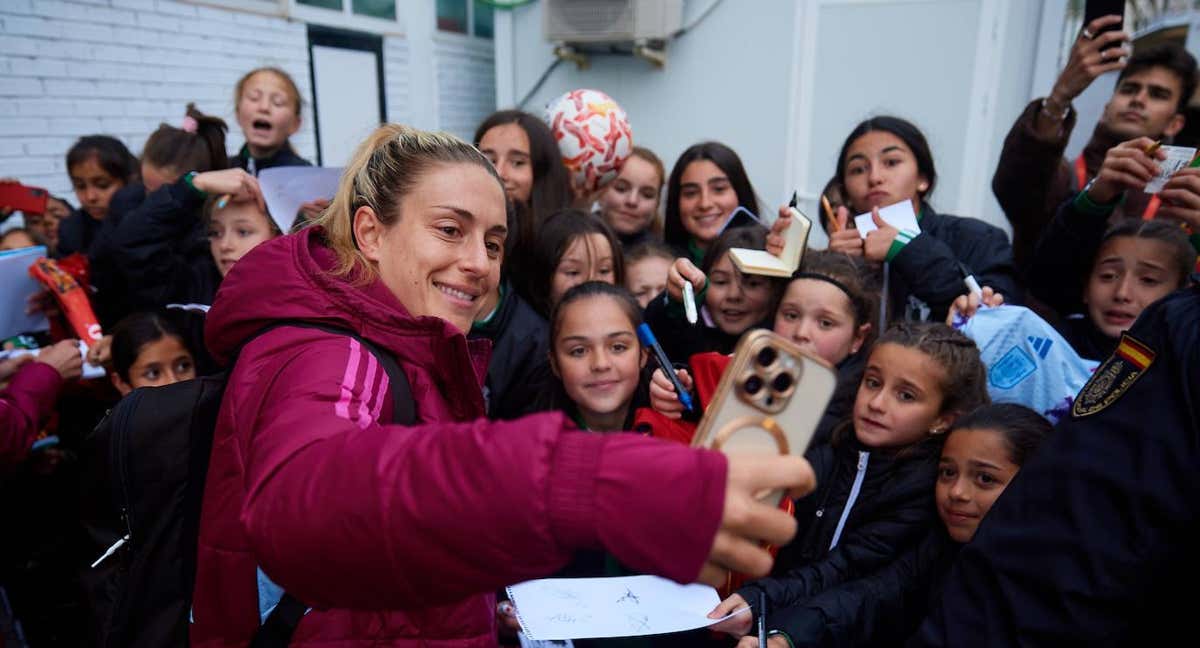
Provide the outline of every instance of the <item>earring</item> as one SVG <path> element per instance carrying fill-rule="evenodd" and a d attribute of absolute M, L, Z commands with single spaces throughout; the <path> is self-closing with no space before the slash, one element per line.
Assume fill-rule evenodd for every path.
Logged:
<path fill-rule="evenodd" d="M 940 427 L 931 428 L 929 432 L 931 436 L 935 436 L 943 434 L 945 431 L 945 429 Z"/>
<path fill-rule="evenodd" d="M 927 183 L 922 183 L 918 185 L 919 192 L 920 191 L 924 192 L 927 188 L 928 187 Z"/>

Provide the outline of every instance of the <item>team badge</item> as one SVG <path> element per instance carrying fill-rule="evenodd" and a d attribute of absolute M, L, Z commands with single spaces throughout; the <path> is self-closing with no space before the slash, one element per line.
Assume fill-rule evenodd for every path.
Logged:
<path fill-rule="evenodd" d="M 1100 412 L 1119 399 L 1151 365 L 1155 358 L 1155 352 L 1128 334 L 1124 334 L 1114 354 L 1099 367 L 1077 396 L 1072 408 L 1072 415 L 1078 418 L 1084 417 Z"/>

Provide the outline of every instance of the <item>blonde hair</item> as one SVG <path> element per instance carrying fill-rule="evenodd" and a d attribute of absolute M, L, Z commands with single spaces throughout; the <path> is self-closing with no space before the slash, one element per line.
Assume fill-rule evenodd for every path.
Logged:
<path fill-rule="evenodd" d="M 301 115 L 302 100 L 298 86 L 289 74 L 281 68 L 272 66 L 265 66 L 251 70 L 241 77 L 235 87 L 234 103 L 235 113 L 242 97 L 245 84 L 254 76 L 260 73 L 267 73 L 275 75 L 283 82 L 294 106 L 294 112 L 297 117 Z"/>
<path fill-rule="evenodd" d="M 423 131 L 397 124 L 385 124 L 376 129 L 357 149 L 345 167 L 332 203 L 312 224 L 323 227 L 326 242 L 338 257 L 334 274 L 370 280 L 376 276 L 376 268 L 360 251 L 354 238 L 353 225 L 354 214 L 360 207 L 369 206 L 385 227 L 391 227 L 401 216 L 399 206 L 403 198 L 411 192 L 421 177 L 439 165 L 458 164 L 474 164 L 486 170 L 503 190 L 499 176 L 488 159 L 473 146 L 448 133 Z"/>

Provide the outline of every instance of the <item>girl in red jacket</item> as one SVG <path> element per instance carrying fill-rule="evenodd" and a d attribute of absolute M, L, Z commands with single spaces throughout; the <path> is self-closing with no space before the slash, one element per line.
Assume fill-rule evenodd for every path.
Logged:
<path fill-rule="evenodd" d="M 205 324 L 208 347 L 221 360 L 235 359 L 217 423 L 204 495 L 190 641 L 197 648 L 245 646 L 286 591 L 309 608 L 290 639 L 293 646 L 495 646 L 495 589 L 558 571 L 578 549 L 605 549 L 629 568 L 685 581 L 721 582 L 728 567 L 763 574 L 772 562 L 757 542 L 786 542 L 795 529 L 794 519 L 752 498 L 760 489 L 811 485 L 811 470 L 802 458 L 722 455 L 629 435 L 581 433 L 560 413 L 544 413 L 509 422 L 486 421 L 482 389 L 489 344 L 464 337 L 498 278 L 507 229 L 504 190 L 493 167 L 477 149 L 451 136 L 386 124 L 366 139 L 346 167 L 335 200 L 313 227 L 261 244 L 239 261 L 225 279 Z M 418 423 L 410 426 L 392 424 L 391 384 L 375 356 L 353 338 L 325 330 L 284 326 L 262 331 L 279 322 L 316 322 L 353 331 L 394 357 L 406 376 Z M 225 175 L 214 178 L 210 193 L 250 199 L 253 187 Z"/>

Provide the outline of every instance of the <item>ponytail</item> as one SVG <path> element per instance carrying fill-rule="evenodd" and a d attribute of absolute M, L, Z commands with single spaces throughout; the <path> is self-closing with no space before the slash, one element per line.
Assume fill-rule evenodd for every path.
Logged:
<path fill-rule="evenodd" d="M 163 169 L 168 169 L 181 174 L 190 171 L 201 172 L 228 168 L 229 164 L 225 146 L 226 123 L 220 118 L 202 113 L 196 108 L 194 103 L 188 103 L 186 114 L 180 127 L 163 124 L 148 138 L 142 152 L 142 162 Z"/>

